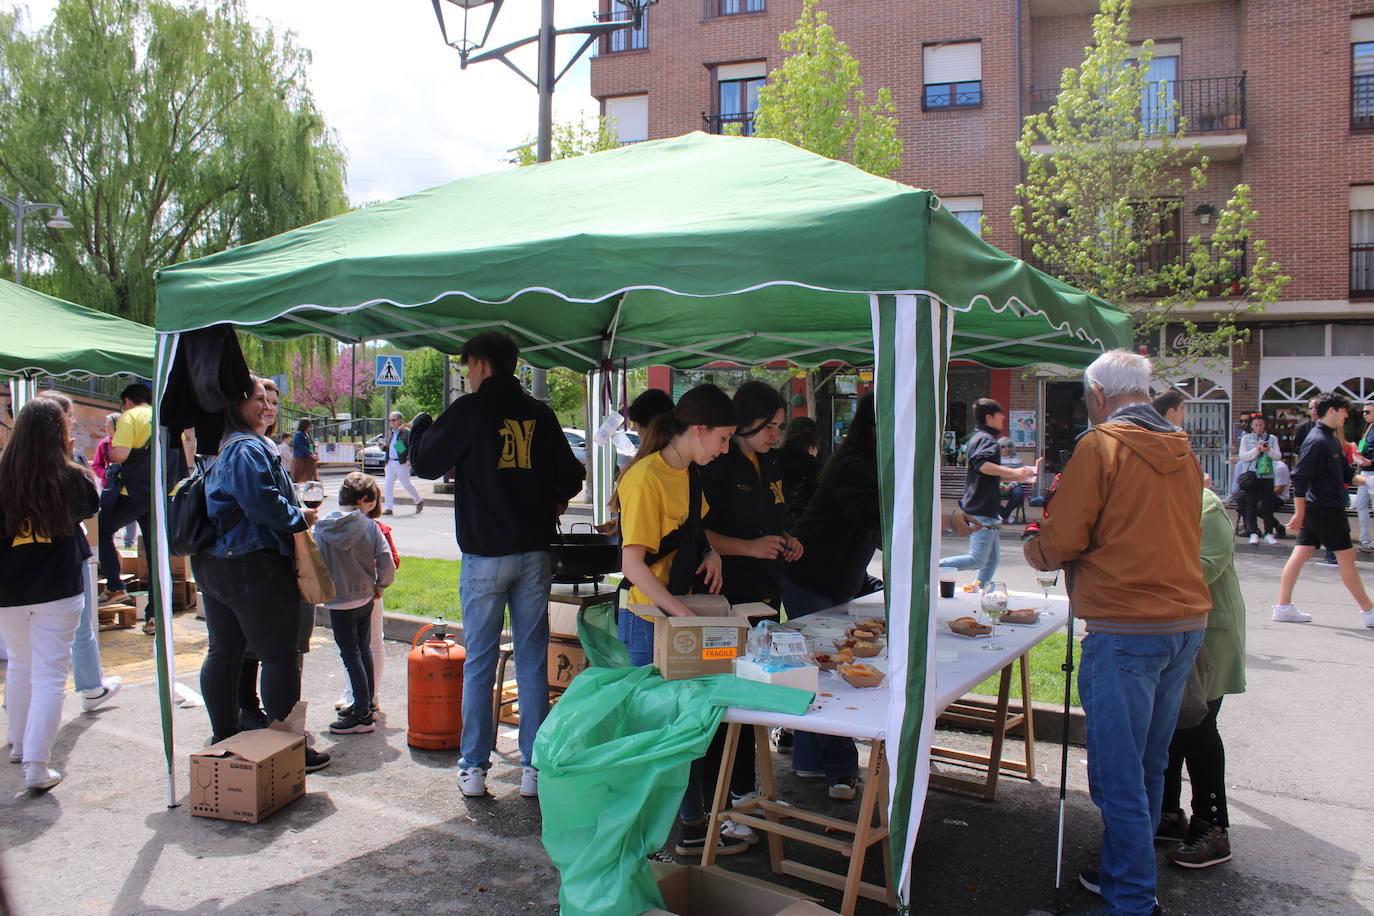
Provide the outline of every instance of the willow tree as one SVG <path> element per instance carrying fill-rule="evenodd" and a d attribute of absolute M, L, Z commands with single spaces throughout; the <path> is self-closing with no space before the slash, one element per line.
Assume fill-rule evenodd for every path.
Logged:
<path fill-rule="evenodd" d="M 1215 361 L 1249 334 L 1236 320 L 1277 300 L 1287 280 L 1253 231 L 1258 215 L 1249 203 L 1250 187 L 1236 184 L 1217 214 L 1211 235 L 1176 236 L 1183 199 L 1206 187 L 1208 160 L 1187 136 L 1189 126 L 1170 83 L 1149 80 L 1154 43 L 1129 44 L 1130 0 L 1104 0 L 1092 24 L 1093 39 L 1079 68 L 1065 68 L 1052 109 L 1027 117 L 1018 146 L 1026 178 L 1016 187 L 1021 202 L 1012 209 L 1013 221 L 1039 266 L 1073 285 L 1133 311 L 1137 337 L 1151 337 L 1169 324 L 1180 324 L 1185 332 L 1159 362 L 1164 372 L 1188 363 Z"/>
<path fill-rule="evenodd" d="M 873 102 L 868 104 L 858 60 L 850 54 L 846 43 L 838 39 L 826 13 L 818 10 L 819 0 L 804 0 L 802 11 L 793 29 L 778 36 L 781 49 L 787 56 L 759 90 L 752 132 L 756 136 L 780 139 L 828 158 L 846 161 L 873 174 L 888 178 L 901 166 L 902 150 L 890 90 L 879 89 Z"/>
<path fill-rule="evenodd" d="M 0 190 L 62 205 L 74 229 L 45 230 L 35 219 L 26 235 L 26 246 L 54 294 L 150 324 L 154 320 L 154 269 L 271 235 L 345 211 L 344 155 L 316 107 L 305 82 L 309 55 L 285 35 L 250 24 L 240 0 L 201 6 L 158 0 L 60 0 L 50 26 L 27 31 L 17 11 L 0 13 Z"/>

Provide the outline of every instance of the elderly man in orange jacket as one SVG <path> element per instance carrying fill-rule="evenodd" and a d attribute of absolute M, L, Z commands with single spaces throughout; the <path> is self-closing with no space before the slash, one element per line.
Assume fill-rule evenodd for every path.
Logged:
<path fill-rule="evenodd" d="M 1154 837 L 1157 829 L 1168 751 L 1186 680 L 1206 628 L 1210 602 L 1200 561 L 1202 472 L 1183 432 L 1159 415 L 1149 403 L 1150 361 L 1142 356 L 1118 349 L 1102 355 L 1084 372 L 1085 401 L 1093 428 L 1081 437 L 1060 479 L 1053 514 L 1023 549 L 1030 566 L 1044 571 L 1064 567 L 1074 613 L 1086 622 L 1079 672 L 1079 691 L 1086 717 L 1089 787 L 1104 821 L 1100 869 L 1085 869 L 1079 881 L 1105 898 L 1110 913 L 1145 916 L 1157 911 Z"/>

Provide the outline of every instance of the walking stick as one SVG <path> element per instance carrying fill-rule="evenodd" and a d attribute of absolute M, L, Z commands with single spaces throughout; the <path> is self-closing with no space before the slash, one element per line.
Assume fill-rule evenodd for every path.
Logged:
<path fill-rule="evenodd" d="M 1063 878 L 1063 861 L 1068 759 L 1072 673 L 1074 669 L 1073 653 L 1074 641 L 1074 617 L 1072 601 L 1070 599 L 1067 624 L 1066 653 L 1061 668 L 1065 674 L 1063 724 L 1061 742 L 1061 764 L 1060 775 L 1055 897 L 1055 913 L 1065 913 Z"/>

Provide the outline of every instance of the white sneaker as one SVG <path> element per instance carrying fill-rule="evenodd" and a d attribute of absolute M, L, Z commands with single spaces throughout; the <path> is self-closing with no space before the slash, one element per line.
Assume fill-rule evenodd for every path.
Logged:
<path fill-rule="evenodd" d="M 532 766 L 522 766 L 522 772 L 520 789 L 519 794 L 523 797 L 530 798 L 534 798 L 538 797 L 538 771 Z"/>
<path fill-rule="evenodd" d="M 1263 538 L 1264 542 L 1269 545 L 1277 545 L 1278 541 L 1273 533 L 1266 533 Z"/>
<path fill-rule="evenodd" d="M 101 688 L 83 693 L 81 703 L 83 711 L 89 712 L 94 710 L 114 697 L 122 688 L 122 677 L 115 676 L 105 678 Z"/>
<path fill-rule="evenodd" d="M 482 797 L 486 795 L 486 770 L 481 767 L 461 767 L 458 772 L 460 791 L 465 797 Z"/>
<path fill-rule="evenodd" d="M 1248 542 L 1251 545 L 1256 545 L 1260 542 L 1260 538 L 1258 534 L 1253 533 L 1249 535 Z"/>
<path fill-rule="evenodd" d="M 47 791 L 58 785 L 62 780 L 62 775 L 58 772 L 49 768 L 46 762 L 30 762 L 24 764 L 24 782 L 27 789 L 34 791 Z"/>
<path fill-rule="evenodd" d="M 1374 628 L 1374 607 L 1369 610 L 1360 612 L 1360 615 L 1365 627 Z"/>
<path fill-rule="evenodd" d="M 1295 605 L 1290 604 L 1286 605 L 1273 605 L 1272 619 L 1277 622 L 1289 622 L 1302 623 L 1311 621 L 1312 616 L 1296 609 Z"/>
<path fill-rule="evenodd" d="M 760 838 L 756 832 L 748 826 L 729 819 L 723 819 L 720 832 L 722 836 L 744 841 L 751 845 L 758 843 Z"/>
<path fill-rule="evenodd" d="M 23 754 L 21 745 L 16 745 L 12 744 L 10 747 L 8 756 L 10 764 L 18 764 L 22 763 Z"/>

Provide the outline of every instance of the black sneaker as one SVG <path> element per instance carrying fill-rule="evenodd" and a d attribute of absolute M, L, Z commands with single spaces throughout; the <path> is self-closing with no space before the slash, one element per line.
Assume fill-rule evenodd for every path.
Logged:
<path fill-rule="evenodd" d="M 305 771 L 308 773 L 315 772 L 322 769 L 328 765 L 331 758 L 328 753 L 320 752 L 308 746 L 305 749 Z"/>
<path fill-rule="evenodd" d="M 375 731 L 375 726 L 370 711 L 361 711 L 355 706 L 341 712 L 338 719 L 330 725 L 330 732 L 336 734 L 361 734 Z"/>
<path fill-rule="evenodd" d="M 1187 818 L 1181 810 L 1176 812 L 1164 812 L 1161 817 L 1159 826 L 1155 835 L 1155 840 L 1159 842 L 1174 843 L 1181 843 L 1187 840 L 1188 826 Z"/>
<path fill-rule="evenodd" d="M 691 825 L 683 824 L 681 837 L 674 848 L 677 855 L 687 857 L 701 857 L 705 851 L 706 839 L 705 833 L 707 824 Z M 717 856 L 738 854 L 748 850 L 751 846 L 746 840 L 730 836 L 722 832 L 718 838 L 715 852 Z"/>
<path fill-rule="evenodd" d="M 270 725 L 270 719 L 262 708 L 249 708 L 245 707 L 239 709 L 239 728 L 244 731 L 264 729 Z"/>

